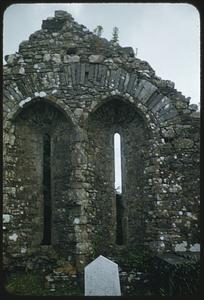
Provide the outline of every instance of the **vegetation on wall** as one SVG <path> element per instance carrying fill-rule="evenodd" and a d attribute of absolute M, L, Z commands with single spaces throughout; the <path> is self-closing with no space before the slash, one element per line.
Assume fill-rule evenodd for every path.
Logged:
<path fill-rule="evenodd" d="M 100 38 L 102 35 L 103 31 L 103 27 L 101 25 L 97 25 L 97 27 L 92 31 Z"/>
<path fill-rule="evenodd" d="M 115 43 L 117 43 L 119 40 L 119 28 L 115 26 L 113 29 L 112 36 L 112 40 L 111 41 Z"/>

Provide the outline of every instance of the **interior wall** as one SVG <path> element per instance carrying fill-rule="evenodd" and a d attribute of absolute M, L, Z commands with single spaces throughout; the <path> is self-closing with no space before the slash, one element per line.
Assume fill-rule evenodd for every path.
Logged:
<path fill-rule="evenodd" d="M 94 171 L 94 181 L 92 186 L 96 191 L 96 197 L 92 202 L 92 208 L 95 209 L 95 217 L 92 222 L 94 226 L 93 243 L 97 244 L 97 248 L 103 251 L 112 247 L 113 250 L 116 245 L 117 226 L 116 203 L 116 193 L 114 183 L 114 135 L 117 131 L 121 136 L 122 174 L 122 201 L 124 205 L 124 210 L 122 223 L 124 236 L 123 241 L 123 245 L 130 245 L 142 243 L 145 233 L 144 218 L 144 210 L 143 189 L 146 182 L 144 179 L 144 170 L 145 166 L 144 157 L 144 152 L 148 153 L 148 131 L 142 118 L 131 105 L 126 103 L 122 99 L 113 98 L 102 105 L 90 116 L 89 125 L 89 142 L 90 164 L 92 164 Z"/>
<path fill-rule="evenodd" d="M 50 202 L 52 214 L 51 221 L 51 244 L 59 253 L 66 255 L 75 251 L 75 241 L 71 205 L 68 198 L 68 192 L 70 188 L 69 182 L 70 174 L 72 170 L 71 159 L 71 148 L 73 136 L 73 130 L 70 124 L 62 113 L 55 107 L 47 103 L 36 101 L 23 110 L 18 116 L 16 120 L 16 146 L 18 158 L 15 171 L 17 176 L 23 187 L 22 191 L 19 190 L 17 197 L 20 201 L 19 206 L 25 211 L 25 218 L 23 219 L 21 231 L 26 232 L 26 242 L 28 248 L 39 247 L 42 243 L 43 238 L 44 218 L 43 209 L 44 211 L 43 178 L 43 138 L 45 134 L 49 134 L 51 151 L 50 155 L 51 191 L 50 190 L 51 197 Z"/>

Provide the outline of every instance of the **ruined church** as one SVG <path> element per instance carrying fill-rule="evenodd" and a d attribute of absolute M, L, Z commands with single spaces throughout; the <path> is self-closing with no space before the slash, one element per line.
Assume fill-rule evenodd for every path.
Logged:
<path fill-rule="evenodd" d="M 131 249 L 139 247 L 148 247 L 157 253 L 198 252 L 200 248 L 199 221 L 199 131 L 200 117 L 196 105 L 190 104 L 190 99 L 175 89 L 173 82 L 159 78 L 148 63 L 137 58 L 131 47 L 122 47 L 117 43 L 98 36 L 76 22 L 70 14 L 64 11 L 55 11 L 55 16 L 42 21 L 42 27 L 19 45 L 19 52 L 5 56 L 3 96 L 4 131 L 3 140 L 4 163 L 3 174 L 3 258 L 5 267 L 36 265 L 41 258 L 46 256 L 48 263 L 55 260 L 70 261 L 80 273 L 88 263 L 99 255 L 106 256 L 122 248 Z M 116 193 L 114 182 L 114 137 L 116 133 L 121 137 L 122 193 Z"/>

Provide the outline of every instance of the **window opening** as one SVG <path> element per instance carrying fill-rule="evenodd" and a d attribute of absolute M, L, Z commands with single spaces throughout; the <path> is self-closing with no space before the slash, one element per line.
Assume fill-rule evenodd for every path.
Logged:
<path fill-rule="evenodd" d="M 68 49 L 67 50 L 67 55 L 75 55 L 77 52 L 77 48 L 73 47 L 72 47 Z"/>
<path fill-rule="evenodd" d="M 88 80 L 89 72 L 87 71 L 85 71 L 85 82 L 89 81 Z"/>
<path fill-rule="evenodd" d="M 122 192 L 122 185 L 121 168 L 121 143 L 120 134 L 116 133 L 114 135 L 114 161 L 115 179 L 115 189 L 120 195 Z"/>
<path fill-rule="evenodd" d="M 43 137 L 43 196 L 44 200 L 43 209 L 44 225 L 43 234 L 42 245 L 50 245 L 51 243 L 51 217 L 52 213 L 51 204 L 51 166 L 50 162 L 51 156 L 51 140 L 49 135 L 45 134 Z"/>
<path fill-rule="evenodd" d="M 122 179 L 121 158 L 121 141 L 120 134 L 116 133 L 114 135 L 114 162 L 115 178 L 115 182 L 116 202 L 116 244 L 121 245 L 123 244 L 124 240 L 123 224 L 124 212 L 124 207 L 122 195 Z"/>
<path fill-rule="evenodd" d="M 117 224 L 116 229 L 116 244 L 119 245 L 123 245 L 124 240 L 123 231 L 123 223 L 124 209 L 122 195 L 117 193 L 116 194 L 116 220 Z"/>

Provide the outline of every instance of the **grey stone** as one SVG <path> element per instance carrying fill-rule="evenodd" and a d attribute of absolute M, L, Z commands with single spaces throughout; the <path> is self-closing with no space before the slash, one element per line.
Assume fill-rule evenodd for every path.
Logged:
<path fill-rule="evenodd" d="M 197 111 L 198 110 L 198 106 L 195 104 L 191 104 L 190 106 L 189 104 L 189 109 L 193 111 Z"/>
<path fill-rule="evenodd" d="M 52 57 L 52 61 L 53 61 L 58 64 L 61 63 L 61 55 L 59 54 L 53 54 Z"/>
<path fill-rule="evenodd" d="M 191 115 L 191 117 L 195 118 L 196 119 L 200 119 L 200 112 L 198 111 L 199 112 L 194 111 Z"/>
<path fill-rule="evenodd" d="M 12 55 L 7 55 L 6 54 L 5 59 L 7 62 L 8 63 L 12 64 L 15 60 L 17 57 L 15 54 L 10 54 Z"/>
<path fill-rule="evenodd" d="M 185 149 L 185 148 L 188 149 L 192 147 L 194 143 L 193 142 L 191 139 L 184 138 L 180 138 L 175 142 L 175 146 L 176 148 Z"/>
<path fill-rule="evenodd" d="M 54 17 L 45 22 L 43 29 L 33 34 L 26 43 L 21 44 L 18 54 L 6 57 L 8 63 L 3 67 L 4 75 L 3 105 L 4 119 L 4 144 L 3 149 L 5 162 L 4 179 L 4 233 L 7 267 L 11 265 L 33 264 L 33 258 L 40 259 L 41 249 L 47 257 L 49 267 L 51 262 L 50 245 L 41 247 L 44 220 L 43 213 L 44 194 L 43 189 L 43 139 L 45 131 L 50 134 L 51 144 L 50 184 L 51 200 L 55 205 L 51 207 L 53 220 L 51 230 L 56 260 L 70 256 L 76 264 L 77 271 L 80 275 L 90 256 L 96 253 L 112 253 L 116 239 L 117 224 L 114 185 L 113 132 L 121 131 L 123 184 L 124 190 L 122 197 L 124 204 L 120 230 L 124 231 L 124 243 L 128 250 L 139 244 L 146 244 L 156 250 L 169 251 L 186 240 L 187 244 L 192 246 L 199 243 L 198 222 L 188 215 L 199 211 L 199 122 L 200 114 L 194 105 L 189 105 L 189 100 L 174 89 L 172 83 L 157 77 L 147 62 L 134 58 L 132 48 L 124 49 L 119 45 L 113 47 L 112 43 L 99 38 L 91 32 L 84 32 L 84 27 L 77 24 L 67 12 L 57 11 Z M 189 214 L 178 214 L 186 205 Z M 167 208 L 169 213 L 169 232 L 166 225 Z M 17 260 L 11 261 L 12 256 Z M 189 235 L 185 235 L 188 228 Z"/>
<path fill-rule="evenodd" d="M 149 98 L 157 89 L 157 87 L 149 82 L 150 81 L 145 80 L 141 80 L 142 86 L 143 87 L 140 92 L 137 96 L 137 97 L 142 103 L 146 103 L 146 102 Z"/>
<path fill-rule="evenodd" d="M 67 62 L 70 63 L 76 63 L 80 61 L 80 57 L 77 55 L 72 55 L 74 56 L 67 55 Z"/>
<path fill-rule="evenodd" d="M 46 53 L 45 55 L 44 53 L 43 61 L 47 61 L 46 62 L 50 61 L 51 57 L 52 56 L 48 53 Z"/>
<path fill-rule="evenodd" d="M 115 74 L 114 82 L 115 88 L 117 88 L 119 83 L 121 71 L 121 69 L 118 69 Z"/>
<path fill-rule="evenodd" d="M 90 55 L 89 58 L 89 62 L 92 63 L 102 63 L 104 60 L 104 56 L 102 55 Z"/>
<path fill-rule="evenodd" d="M 85 267 L 85 296 L 121 296 L 120 282 L 119 280 L 118 265 L 110 260 L 101 255 L 100 256 L 95 259 L 95 260 Z"/>
<path fill-rule="evenodd" d="M 162 94 L 158 94 L 158 92 L 156 92 L 152 94 L 148 100 L 147 104 L 148 104 L 149 109 L 152 110 L 159 102 L 160 104 L 160 102 L 164 96 Z"/>
<path fill-rule="evenodd" d="M 80 81 L 81 82 L 79 83 L 84 84 L 85 72 L 85 65 L 83 62 L 81 65 Z"/>
<path fill-rule="evenodd" d="M 137 79 L 137 75 L 135 74 L 131 74 L 129 82 L 127 88 L 127 92 L 131 94 L 132 92 L 133 87 L 135 82 Z"/>
<path fill-rule="evenodd" d="M 66 11 L 60 10 L 56 10 L 55 12 L 55 16 L 56 18 L 60 18 L 63 17 L 68 16 L 68 13 Z"/>
<path fill-rule="evenodd" d="M 3 214 L 3 223 L 9 223 L 11 219 L 11 216 L 8 214 Z"/>
<path fill-rule="evenodd" d="M 124 91 L 126 91 L 129 81 L 130 77 L 129 73 L 126 73 L 126 77 L 124 83 Z"/>
<path fill-rule="evenodd" d="M 161 100 L 160 97 L 158 97 L 159 101 L 159 103 L 158 101 L 156 105 L 154 105 L 154 107 L 152 109 L 152 110 L 154 113 L 161 110 L 163 107 L 172 102 L 170 100 L 169 98 L 165 96 L 165 98 L 164 96 Z"/>
<path fill-rule="evenodd" d="M 131 57 L 134 57 L 134 51 L 132 47 L 123 47 L 122 50 L 125 54 Z"/>
<path fill-rule="evenodd" d="M 163 137 L 168 138 L 174 138 L 175 137 L 175 133 L 172 127 L 168 127 L 170 128 L 166 128 L 162 129 L 162 133 Z"/>

